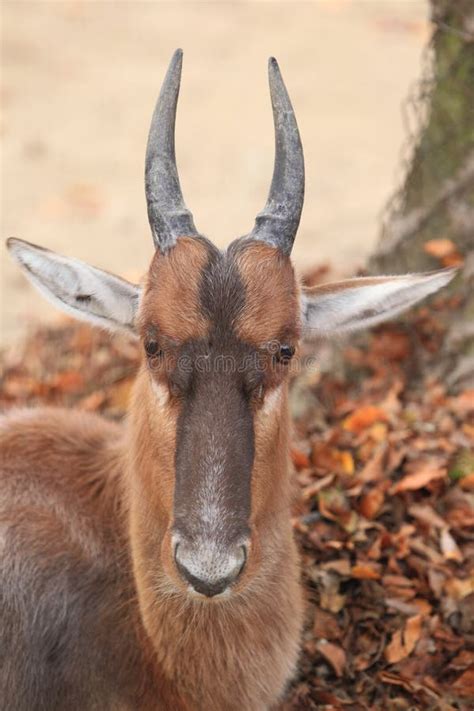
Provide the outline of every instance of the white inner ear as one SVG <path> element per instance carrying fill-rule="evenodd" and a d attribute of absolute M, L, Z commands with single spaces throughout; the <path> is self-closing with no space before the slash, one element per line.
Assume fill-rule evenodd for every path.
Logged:
<path fill-rule="evenodd" d="M 353 331 L 372 326 L 395 316 L 447 284 L 455 275 L 457 269 L 443 269 L 435 272 L 397 276 L 356 278 L 331 284 L 323 285 L 303 291 L 302 300 L 302 318 L 304 326 L 304 336 L 308 339 Z"/>
<path fill-rule="evenodd" d="M 134 323 L 140 296 L 140 288 L 114 275 L 91 266 L 79 260 L 66 257 L 22 240 L 11 238 L 7 243 L 11 255 L 18 263 L 32 284 L 53 304 L 74 317 L 112 330 L 121 329 L 134 332 Z"/>

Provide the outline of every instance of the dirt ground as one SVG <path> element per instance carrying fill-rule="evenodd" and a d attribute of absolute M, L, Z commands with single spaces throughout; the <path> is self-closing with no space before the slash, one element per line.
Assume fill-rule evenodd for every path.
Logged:
<path fill-rule="evenodd" d="M 357 2 L 352 1 L 221 3 L 67 1 L 46 2 L 2 1 L 2 146 L 1 237 L 18 236 L 133 278 L 143 273 L 152 251 L 143 197 L 143 159 L 150 116 L 170 54 L 179 45 L 186 51 L 177 130 L 177 151 L 184 194 L 200 230 L 222 245 L 249 230 L 269 188 L 273 158 L 273 133 L 265 63 L 272 53 L 278 58 L 296 110 L 305 147 L 307 171 L 307 199 L 294 256 L 299 268 L 327 260 L 343 271 L 362 263 L 377 238 L 379 212 L 396 184 L 405 134 L 400 106 L 420 71 L 421 53 L 429 33 L 427 3 L 416 0 Z M 2 245 L 1 343 L 17 338 L 33 320 L 52 318 L 55 312 L 36 295 L 8 259 Z"/>

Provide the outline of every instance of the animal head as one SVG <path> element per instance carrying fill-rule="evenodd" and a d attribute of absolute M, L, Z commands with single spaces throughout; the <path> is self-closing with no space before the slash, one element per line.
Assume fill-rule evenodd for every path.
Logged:
<path fill-rule="evenodd" d="M 392 317 L 449 282 L 454 271 L 354 279 L 305 290 L 300 288 L 289 258 L 301 215 L 304 191 L 303 153 L 295 115 L 275 59 L 269 61 L 269 79 L 275 130 L 275 162 L 269 197 L 250 234 L 236 240 L 222 252 L 197 231 L 182 196 L 175 159 L 174 130 L 183 54 L 178 50 L 172 58 L 153 116 L 146 155 L 145 183 L 148 212 L 155 250 L 146 278 L 140 287 L 78 260 L 68 258 L 18 239 L 9 239 L 8 248 L 33 284 L 57 306 L 76 317 L 107 328 L 133 332 L 142 342 L 143 366 L 138 377 L 131 409 L 131 531 L 137 575 L 148 579 L 148 590 L 165 580 L 172 589 L 209 598 L 245 588 L 256 572 L 268 564 L 264 540 L 276 537 L 277 512 L 288 507 L 287 418 L 286 395 L 289 364 L 301 338 L 354 331 Z"/>

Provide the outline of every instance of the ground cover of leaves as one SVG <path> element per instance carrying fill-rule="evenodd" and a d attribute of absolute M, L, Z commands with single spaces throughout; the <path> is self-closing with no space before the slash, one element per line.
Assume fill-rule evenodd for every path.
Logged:
<path fill-rule="evenodd" d="M 407 316 L 401 324 L 380 327 L 366 339 L 339 346 L 332 369 L 310 368 L 294 378 L 291 397 L 294 420 L 293 458 L 296 489 L 293 524 L 301 550 L 308 611 L 299 672 L 281 709 L 361 709 L 466 711 L 474 706 L 474 390 L 450 394 L 434 376 L 432 367 L 443 347 L 443 322 L 455 303 L 447 298 Z M 138 361 L 138 345 L 71 322 L 63 323 L 37 331 L 26 342 L 1 354 L 0 409 L 5 410 L 21 405 L 53 404 L 74 406 L 117 419 L 123 417 Z"/>

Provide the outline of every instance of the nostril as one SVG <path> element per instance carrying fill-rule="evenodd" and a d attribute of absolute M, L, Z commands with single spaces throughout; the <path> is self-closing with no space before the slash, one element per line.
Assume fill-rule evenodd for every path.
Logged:
<path fill-rule="evenodd" d="M 245 545 L 234 548 L 232 552 L 225 552 L 213 546 L 201 546 L 194 548 L 180 543 L 175 544 L 174 553 L 176 566 L 181 576 L 198 592 L 208 597 L 212 597 L 225 591 L 240 575 L 246 563 L 247 557 L 247 549 Z"/>

